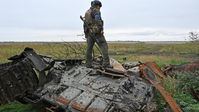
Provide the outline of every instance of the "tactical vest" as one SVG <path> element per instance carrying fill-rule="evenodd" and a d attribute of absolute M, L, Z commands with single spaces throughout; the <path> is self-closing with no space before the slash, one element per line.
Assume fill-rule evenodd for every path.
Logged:
<path fill-rule="evenodd" d="M 95 12 L 96 14 L 96 10 L 92 8 L 91 8 L 88 10 L 87 11 L 85 14 L 85 21 L 88 25 L 88 29 L 87 27 L 84 27 L 85 32 L 89 33 L 93 33 L 98 34 L 96 33 L 101 33 L 101 32 L 103 29 L 103 24 L 102 19 L 100 22 L 95 20 L 94 17 Z"/>

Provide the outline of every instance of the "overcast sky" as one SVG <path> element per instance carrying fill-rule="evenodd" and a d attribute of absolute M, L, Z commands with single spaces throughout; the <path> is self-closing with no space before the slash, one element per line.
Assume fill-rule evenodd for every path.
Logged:
<path fill-rule="evenodd" d="M 192 31 L 197 32 L 199 31 L 199 0 L 101 0 L 103 4 L 102 10 L 102 17 L 105 22 L 105 34 L 107 40 L 120 40 L 143 41 L 157 41 L 161 40 L 166 41 L 174 41 L 172 40 L 182 41 L 187 38 L 188 32 Z M 91 0 L 0 0 L 0 41 L 68 41 L 83 41 L 81 34 L 83 34 L 82 23 L 78 16 L 84 15 L 85 11 L 90 7 Z"/>

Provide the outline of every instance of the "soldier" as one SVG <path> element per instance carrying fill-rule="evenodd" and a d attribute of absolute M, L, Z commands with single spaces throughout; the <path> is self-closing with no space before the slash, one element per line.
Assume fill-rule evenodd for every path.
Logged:
<path fill-rule="evenodd" d="M 90 68 L 92 67 L 92 53 L 93 47 L 95 43 L 96 42 L 100 49 L 102 53 L 103 59 L 103 64 L 102 66 L 106 68 L 107 67 L 111 67 L 110 65 L 108 53 L 108 46 L 104 36 L 103 27 L 103 21 L 101 17 L 101 15 L 100 8 L 102 7 L 102 3 L 100 1 L 96 0 L 95 0 L 91 2 L 91 6 L 89 10 L 85 13 L 84 22 L 84 30 L 85 36 L 87 40 L 87 44 L 86 61 L 86 66 Z"/>

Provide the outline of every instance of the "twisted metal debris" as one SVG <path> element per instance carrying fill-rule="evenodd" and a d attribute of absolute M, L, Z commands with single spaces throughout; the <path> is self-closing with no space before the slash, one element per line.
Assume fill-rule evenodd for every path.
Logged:
<path fill-rule="evenodd" d="M 154 69 L 155 76 L 152 73 L 152 75 L 145 71 L 143 64 L 139 63 L 139 64 L 135 66 L 125 65 L 126 70 L 119 63 L 114 60 L 112 60 L 113 69 L 105 69 L 100 67 L 91 69 L 84 66 L 82 59 L 53 60 L 53 59 L 45 56 L 41 56 L 37 54 L 34 50 L 30 48 L 26 48 L 22 53 L 11 58 L 12 62 L 0 65 L 0 95 L 4 97 L 0 97 L 0 104 L 5 104 L 16 100 L 22 103 L 28 103 L 40 105 L 43 104 L 46 110 L 52 112 L 69 112 L 67 111 L 77 112 L 137 112 L 141 111 L 148 112 L 148 108 L 152 104 L 153 94 L 153 85 L 158 89 L 155 82 L 151 83 L 151 76 L 152 79 L 157 76 L 163 78 L 162 74 L 160 69 Z M 167 101 L 168 103 L 172 102 L 173 106 L 171 106 L 174 112 L 181 112 L 177 104 L 173 101 Z M 94 64 L 100 65 L 97 60 Z M 146 78 L 149 82 L 145 81 Z M 170 100 L 172 98 L 169 96 Z"/>

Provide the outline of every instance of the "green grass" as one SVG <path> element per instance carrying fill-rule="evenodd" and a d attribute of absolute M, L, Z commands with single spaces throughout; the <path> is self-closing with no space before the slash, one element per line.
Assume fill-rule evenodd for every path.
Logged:
<path fill-rule="evenodd" d="M 40 112 L 42 109 L 40 107 L 31 105 L 30 104 L 28 105 L 24 105 L 19 103 L 13 102 L 15 103 L 12 103 L 5 105 L 0 106 L 0 112 Z"/>
<path fill-rule="evenodd" d="M 109 43 L 109 51 L 110 57 L 117 59 L 121 63 L 125 62 L 138 61 L 144 62 L 151 61 L 155 61 L 159 66 L 163 67 L 170 64 L 181 64 L 197 60 L 199 60 L 199 44 L 197 43 L 174 44 L 158 44 L 138 43 Z M 48 55 L 54 58 L 64 59 L 73 58 L 85 58 L 85 53 L 86 43 L 30 43 L 14 43 L 10 44 L 0 44 L 0 63 L 8 62 L 7 58 L 14 55 L 21 53 L 25 47 L 30 47 L 40 54 Z M 166 78 L 162 82 L 165 88 L 174 96 L 178 103 L 185 106 L 183 109 L 188 112 L 198 111 L 199 106 L 188 92 L 184 89 L 179 89 L 182 84 L 186 84 L 186 80 L 186 75 L 185 78 L 179 77 L 178 76 L 178 80 L 174 78 L 170 77 Z M 11 103 L 11 104 L 0 106 L 0 112 L 37 112 L 40 111 L 31 105 L 24 105 L 17 103 Z M 159 105 L 159 108 L 161 111 L 166 104 L 159 94 L 156 91 L 156 99 Z M 185 82 L 179 84 L 179 80 L 182 81 L 184 80 Z M 197 80 L 191 81 L 197 84 Z M 195 79 L 194 77 L 191 78 Z M 123 59 L 126 58 L 126 60 Z M 190 83 L 187 84 L 186 86 Z"/>
<path fill-rule="evenodd" d="M 199 72 L 197 71 L 193 73 L 184 73 L 176 72 L 178 73 L 173 73 L 174 76 L 172 77 L 168 76 L 168 77 L 162 80 L 162 83 L 164 87 L 174 98 L 181 107 L 182 108 L 184 112 L 199 112 L 199 105 L 198 100 L 197 102 L 191 94 L 190 89 L 191 88 L 195 88 L 193 89 L 199 91 Z M 163 98 L 159 95 L 161 94 L 156 94 L 156 101 L 161 105 L 159 105 L 159 109 L 164 109 L 162 108 L 166 106 L 165 100 L 164 102 Z"/>

